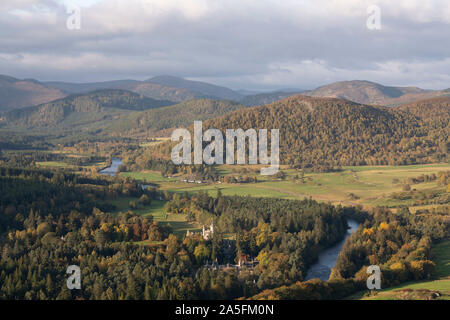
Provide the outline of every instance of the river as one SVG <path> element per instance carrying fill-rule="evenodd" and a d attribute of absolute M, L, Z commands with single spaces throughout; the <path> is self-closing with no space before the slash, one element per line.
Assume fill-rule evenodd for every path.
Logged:
<path fill-rule="evenodd" d="M 305 281 L 315 278 L 319 278 L 322 280 L 327 281 L 331 273 L 331 268 L 334 267 L 338 256 L 344 245 L 346 240 L 358 227 L 359 223 L 354 220 L 348 219 L 348 224 L 350 228 L 347 231 L 347 233 L 344 239 L 332 247 L 329 248 L 320 253 L 318 258 L 318 262 L 310 267 L 305 278 Z M 112 162 L 110 166 L 98 172 L 107 175 L 114 176 L 117 172 L 119 167 L 122 163 L 122 160 L 118 158 L 112 158 Z M 142 188 L 145 189 L 149 187 L 148 185 L 141 185 Z"/>
<path fill-rule="evenodd" d="M 118 171 L 119 166 L 123 163 L 121 159 L 117 158 L 112 158 L 112 161 L 111 166 L 108 167 L 98 172 L 101 174 L 107 175 L 114 176 Z M 149 185 L 142 184 L 141 187 L 144 191 L 145 190 L 151 186 Z"/>
<path fill-rule="evenodd" d="M 318 278 L 324 281 L 328 280 L 331 273 L 331 269 L 335 266 L 338 256 L 344 245 L 347 238 L 359 227 L 359 223 L 354 220 L 348 219 L 348 224 L 350 228 L 347 231 L 347 233 L 344 239 L 332 247 L 329 248 L 320 253 L 318 258 L 318 262 L 310 267 L 306 275 L 305 280 L 309 280 L 314 278 Z"/>
<path fill-rule="evenodd" d="M 112 162 L 110 166 L 98 172 L 101 174 L 103 174 L 113 176 L 117 173 L 119 167 L 122 163 L 122 160 L 118 158 L 112 158 Z"/>

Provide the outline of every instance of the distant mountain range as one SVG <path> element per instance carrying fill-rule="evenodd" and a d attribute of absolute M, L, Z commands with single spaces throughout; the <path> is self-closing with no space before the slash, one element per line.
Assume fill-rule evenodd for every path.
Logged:
<path fill-rule="evenodd" d="M 444 90 L 426 90 L 415 87 L 395 87 L 385 86 L 373 82 L 356 80 L 354 81 L 347 81 L 337 82 L 323 86 L 311 91 L 305 92 L 306 95 L 317 97 L 330 97 L 341 98 L 355 102 L 365 104 L 389 106 L 402 104 L 414 101 L 422 100 L 445 95 L 450 95 L 450 89 Z"/>
<path fill-rule="evenodd" d="M 21 80 L 8 76 L 0 75 L 0 112 L 40 104 L 61 98 L 67 95 L 61 90 L 57 88 L 48 86 L 35 80 Z"/>
<path fill-rule="evenodd" d="M 228 88 L 210 84 L 205 82 L 193 81 L 171 76 L 158 76 L 147 80 L 147 82 L 154 83 L 165 86 L 170 87 L 181 89 L 185 89 L 205 95 L 205 97 L 216 98 L 237 101 L 241 100 L 243 97 L 243 95 Z"/>
<path fill-rule="evenodd" d="M 415 87 L 391 87 L 367 81 L 346 81 L 329 84 L 310 91 L 295 90 L 295 89 L 272 92 L 257 93 L 243 90 L 235 91 L 228 88 L 198 81 L 194 81 L 172 76 L 157 76 L 144 81 L 130 80 L 121 80 L 101 82 L 85 83 L 51 82 L 41 82 L 31 79 L 22 80 L 7 76 L 0 76 L 0 113 L 15 109 L 38 105 L 76 94 L 85 94 L 94 91 L 108 89 L 127 90 L 149 98 L 177 103 L 194 99 L 202 99 L 227 100 L 234 101 L 247 106 L 254 106 L 272 103 L 294 95 L 302 94 L 317 97 L 334 97 L 365 104 L 391 106 L 436 97 L 450 95 L 450 89 L 444 90 L 426 90 Z"/>
<path fill-rule="evenodd" d="M 196 99 L 204 98 L 220 100 L 230 100 L 251 106 L 264 104 L 273 102 L 291 95 L 297 94 L 300 92 L 274 92 L 259 94 L 246 94 L 224 87 L 198 81 L 193 81 L 171 76 L 158 76 L 144 81 L 130 80 L 121 80 L 101 82 L 85 83 L 51 82 L 41 82 L 31 79 L 21 80 L 7 76 L 0 76 L 0 113 L 14 109 L 32 106 L 48 102 L 75 94 L 83 94 L 98 90 L 109 89 L 116 89 L 125 90 L 137 93 L 153 99 L 180 102 Z"/>
<path fill-rule="evenodd" d="M 259 93 L 239 91 L 235 91 L 228 88 L 198 81 L 194 81 L 172 76 L 158 76 L 144 81 L 126 80 L 80 84 L 57 82 L 47 82 L 46 85 L 71 93 L 86 93 L 93 90 L 111 88 L 129 90 L 156 99 L 162 99 L 179 102 L 195 99 L 204 98 L 235 101 L 250 106 L 260 105 L 273 102 L 301 92 L 297 91 L 288 92 L 284 91 L 277 92 Z"/>
<path fill-rule="evenodd" d="M 199 82 L 187 80 L 180 78 L 165 76 L 161 76 L 143 81 L 129 80 L 121 80 L 104 82 L 88 83 L 81 83 L 49 82 L 45 84 L 68 93 L 86 93 L 95 90 L 112 88 L 132 91 L 155 99 L 163 99 L 178 102 L 199 98 L 203 98 L 207 97 L 211 98 L 228 99 L 227 96 L 237 97 L 231 89 L 221 87 Z M 241 97 L 238 93 L 237 98 Z"/>

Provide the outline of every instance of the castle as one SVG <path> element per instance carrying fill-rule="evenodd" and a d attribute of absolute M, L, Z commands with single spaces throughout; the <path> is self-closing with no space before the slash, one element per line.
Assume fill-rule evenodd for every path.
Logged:
<path fill-rule="evenodd" d="M 203 226 L 202 235 L 205 240 L 208 240 L 212 239 L 214 231 L 214 227 L 213 223 L 212 223 L 208 231 L 207 229 L 206 231 L 205 226 Z"/>
<path fill-rule="evenodd" d="M 210 229 L 205 229 L 205 227 L 203 224 L 202 235 L 203 239 L 206 240 L 211 240 L 213 236 L 214 231 L 214 227 L 213 223 L 212 223 L 209 228 Z M 195 234 L 195 233 L 188 230 L 187 229 L 186 236 L 187 237 L 189 237 Z"/>

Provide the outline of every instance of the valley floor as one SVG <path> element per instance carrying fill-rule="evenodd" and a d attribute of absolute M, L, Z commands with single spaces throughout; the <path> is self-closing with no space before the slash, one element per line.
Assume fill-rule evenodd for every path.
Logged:
<path fill-rule="evenodd" d="M 394 208 L 401 206 L 408 206 L 412 212 L 422 209 L 437 207 L 441 205 L 437 199 L 431 200 L 425 194 L 434 192 L 441 195 L 446 192 L 445 188 L 439 185 L 437 180 L 410 185 L 412 191 L 410 196 L 399 197 L 394 195 L 402 192 L 404 187 L 410 178 L 416 178 L 422 175 L 429 175 L 450 170 L 450 164 L 444 163 L 442 164 L 399 166 L 382 166 L 344 167 L 342 171 L 326 173 L 306 173 L 303 178 L 294 179 L 300 172 L 292 169 L 283 170 L 286 175 L 284 180 L 261 176 L 256 173 L 247 175 L 258 178 L 258 183 L 209 183 L 197 184 L 181 182 L 181 178 L 166 178 L 157 173 L 145 171 L 141 172 L 131 172 L 121 173 L 122 176 L 128 176 L 146 183 L 152 183 L 158 185 L 160 189 L 180 193 L 187 192 L 191 194 L 200 191 L 206 191 L 211 195 L 215 195 L 219 190 L 225 195 L 248 195 L 258 197 L 271 197 L 295 199 L 310 197 L 316 200 L 346 205 L 361 205 L 367 207 L 383 206 Z M 231 166 L 221 166 L 223 175 L 236 175 L 231 172 Z"/>
<path fill-rule="evenodd" d="M 367 208 L 381 206 L 389 207 L 394 211 L 401 207 L 408 207 L 411 213 L 415 214 L 427 209 L 448 208 L 448 188 L 437 179 L 416 179 L 422 176 L 431 177 L 450 170 L 450 163 L 398 166 L 374 166 L 344 167 L 341 171 L 324 173 L 311 173 L 282 167 L 283 178 L 261 176 L 255 167 L 222 165 L 218 167 L 220 174 L 226 177 L 246 176 L 257 179 L 257 182 L 245 183 L 206 182 L 200 183 L 188 183 L 183 176 L 164 177 L 158 172 L 147 170 L 119 173 L 123 177 L 130 177 L 144 184 L 155 186 L 164 191 L 193 194 L 204 190 L 213 197 L 220 191 L 224 195 L 232 195 L 294 199 L 310 198 L 320 201 L 353 206 L 359 205 Z M 439 299 L 450 299 L 450 240 L 434 246 L 436 269 L 433 280 L 407 283 L 399 286 L 375 292 L 362 292 L 348 298 L 350 299 L 378 300 L 393 299 L 427 299 L 431 297 Z M 182 239 L 187 231 L 199 232 L 202 226 L 197 223 L 188 221 L 186 214 L 170 214 L 165 209 L 166 200 L 152 200 L 151 205 L 132 209 L 131 202 L 137 202 L 138 198 L 122 197 L 108 202 L 116 207 L 116 213 L 130 210 L 140 215 L 147 216 L 152 215 L 154 220 L 164 225 L 169 226 L 173 233 Z M 36 163 L 37 167 L 72 170 L 79 168 L 97 171 L 105 166 L 107 162 L 99 161 L 81 166 L 77 166 L 61 161 L 42 161 Z M 143 245 L 159 245 L 154 241 L 142 241 L 137 243 Z"/>

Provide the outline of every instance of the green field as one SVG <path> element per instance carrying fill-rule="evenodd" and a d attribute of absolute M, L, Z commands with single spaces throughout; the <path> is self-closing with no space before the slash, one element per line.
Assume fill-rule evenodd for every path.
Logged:
<path fill-rule="evenodd" d="M 435 164 L 431 165 L 385 166 L 344 167 L 342 171 L 327 173 L 305 173 L 303 181 L 299 179 L 293 179 L 296 175 L 300 175 L 300 171 L 283 167 L 286 176 L 284 180 L 259 175 L 259 171 L 252 171 L 247 175 L 257 177 L 258 183 L 236 184 L 210 182 L 201 184 L 181 182 L 181 177 L 164 178 L 160 173 L 152 171 L 132 172 L 121 172 L 120 176 L 129 177 L 141 182 L 156 185 L 159 189 L 177 193 L 187 193 L 191 195 L 201 191 L 205 191 L 212 196 L 216 196 L 219 190 L 224 195 L 232 195 L 262 197 L 270 197 L 292 199 L 302 199 L 306 197 L 310 197 L 316 200 L 346 205 L 361 205 L 366 207 L 381 206 L 388 206 L 393 208 L 403 205 L 410 206 L 412 213 L 419 209 L 436 207 L 437 205 L 427 205 L 413 206 L 413 200 L 398 200 L 391 197 L 392 193 L 401 191 L 408 178 L 415 178 L 423 174 L 430 174 L 450 170 L 450 164 Z M 147 207 L 140 207 L 131 211 L 141 215 L 152 215 L 156 221 L 170 226 L 175 234 L 182 236 L 187 230 L 198 231 L 200 226 L 188 223 L 185 216 L 168 214 L 164 210 L 164 201 L 153 200 L 151 205 Z M 438 184 L 436 180 L 412 185 L 413 190 L 438 190 L 443 193 L 446 189 Z M 129 210 L 129 202 L 139 200 L 132 198 L 122 198 L 111 202 L 118 207 L 117 212 Z M 223 175 L 239 175 L 239 172 L 232 172 L 244 168 L 242 167 L 225 165 L 218 168 Z"/>
<path fill-rule="evenodd" d="M 140 181 L 156 184 L 162 190 L 180 193 L 187 192 L 191 194 L 201 191 L 206 191 L 211 195 L 216 195 L 219 189 L 225 195 L 234 195 L 262 197 L 272 197 L 292 199 L 311 197 L 315 200 L 347 205 L 360 205 L 368 207 L 381 206 L 386 206 L 394 208 L 403 205 L 412 206 L 414 200 L 400 200 L 391 198 L 391 194 L 401 191 L 408 178 L 415 178 L 423 174 L 430 174 L 450 170 L 450 164 L 435 164 L 431 165 L 385 166 L 344 167 L 342 171 L 326 173 L 305 173 L 304 182 L 292 178 L 301 173 L 293 169 L 282 169 L 286 174 L 286 179 L 282 180 L 253 173 L 247 175 L 257 177 L 258 183 L 237 184 L 217 183 L 196 184 L 180 182 L 181 178 L 166 178 L 155 172 L 133 172 L 121 173 L 121 175 L 131 177 Z M 424 191 L 431 190 L 438 190 L 443 193 L 446 188 L 438 185 L 437 181 L 433 181 L 411 185 L 413 189 Z M 232 166 L 219 166 L 222 175 L 238 175 L 238 173 L 232 173 Z"/>
<path fill-rule="evenodd" d="M 120 176 L 134 178 L 132 179 L 146 183 L 155 183 L 164 182 L 175 181 L 178 179 L 174 178 L 170 178 L 164 177 L 160 174 L 156 172 L 144 171 L 146 172 L 124 172 L 120 173 Z"/>
<path fill-rule="evenodd" d="M 176 185 L 172 184 L 162 184 L 161 187 L 162 190 L 167 190 L 178 193 L 182 193 L 186 192 L 189 194 L 194 194 L 200 191 L 207 191 L 209 195 L 216 196 L 219 190 L 225 195 L 231 196 L 233 195 L 244 196 L 265 197 L 288 198 L 290 197 L 288 193 L 286 193 L 268 189 L 255 187 L 255 184 L 224 184 L 226 183 L 219 184 L 215 183 L 199 185 L 195 184 L 185 183 L 178 182 Z"/>
<path fill-rule="evenodd" d="M 79 158 L 87 158 L 88 156 L 87 154 L 75 153 L 69 151 L 59 150 L 53 150 L 49 151 L 41 151 L 47 153 L 51 155 L 62 155 L 65 159 L 58 161 L 36 161 L 35 165 L 39 167 L 52 169 L 53 168 L 65 169 L 74 170 L 78 168 L 88 169 L 92 169 L 94 167 L 99 171 L 107 165 L 106 161 L 92 161 L 88 162 L 83 165 L 77 165 L 70 163 L 70 159 Z"/>
<path fill-rule="evenodd" d="M 75 166 L 68 164 L 64 162 L 56 161 L 46 161 L 44 162 L 36 162 L 36 165 L 41 167 L 45 167 L 62 168 L 74 168 Z"/>
<path fill-rule="evenodd" d="M 78 168 L 78 166 L 61 161 L 45 161 L 41 162 L 36 162 L 36 165 L 40 167 L 51 168 L 56 168 L 73 169 Z M 93 167 L 97 167 L 97 170 L 106 166 L 106 162 L 98 162 L 87 165 L 80 166 L 81 168 L 90 169 Z"/>
<path fill-rule="evenodd" d="M 149 206 L 140 206 L 136 209 L 131 209 L 129 205 L 130 201 L 138 202 L 138 198 L 129 197 L 125 197 L 110 201 L 111 204 L 115 205 L 118 209 L 113 213 L 117 214 L 121 212 L 131 211 L 137 214 L 144 216 L 152 215 L 154 220 L 163 225 L 169 226 L 174 234 L 181 238 L 183 238 L 186 233 L 186 231 L 197 232 L 201 230 L 201 226 L 195 223 L 189 222 L 188 223 L 186 214 L 168 214 L 164 209 L 165 201 L 153 200 Z M 150 244 L 147 242 L 143 242 L 143 244 Z"/>
<path fill-rule="evenodd" d="M 425 281 L 409 282 L 405 284 L 391 288 L 381 290 L 369 296 L 367 292 L 359 293 L 349 298 L 350 299 L 377 300 L 387 300 L 410 299 L 426 299 L 431 294 L 426 290 L 437 291 L 442 295 L 437 299 L 450 300 L 450 241 L 445 241 L 439 244 L 438 244 L 433 247 L 433 261 L 437 264 L 433 274 L 435 280 L 429 281 Z"/>

